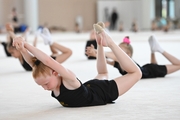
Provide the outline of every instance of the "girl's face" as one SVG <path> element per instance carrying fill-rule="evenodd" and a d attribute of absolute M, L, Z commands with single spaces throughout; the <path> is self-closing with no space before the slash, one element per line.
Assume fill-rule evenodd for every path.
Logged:
<path fill-rule="evenodd" d="M 8 51 L 13 57 L 18 58 L 22 55 L 21 54 L 16 48 L 12 47 L 8 49 Z"/>
<path fill-rule="evenodd" d="M 51 75 L 37 77 L 35 80 L 36 83 L 41 86 L 46 90 L 52 91 L 56 89 L 58 85 L 58 76 L 52 73 Z"/>

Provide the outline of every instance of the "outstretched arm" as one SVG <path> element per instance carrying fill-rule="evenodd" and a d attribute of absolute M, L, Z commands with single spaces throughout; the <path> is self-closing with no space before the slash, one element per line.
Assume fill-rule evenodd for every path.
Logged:
<path fill-rule="evenodd" d="M 113 52 L 105 52 L 105 56 L 108 58 L 112 59 L 113 61 L 117 61 L 117 59 Z"/>
<path fill-rule="evenodd" d="M 116 57 L 115 56 L 112 52 L 105 52 L 105 57 L 107 58 L 106 60 L 107 64 L 114 66 L 115 61 L 117 61 Z M 86 48 L 86 53 L 88 56 L 88 57 L 92 56 L 90 57 L 97 57 L 97 51 L 94 47 L 93 45 L 90 46 Z M 109 57 L 111 60 L 108 59 Z"/>
<path fill-rule="evenodd" d="M 106 52 L 105 55 L 107 58 L 112 59 L 110 60 L 106 59 L 107 63 L 108 64 L 114 66 L 115 62 L 116 60 L 117 62 L 117 59 L 113 52 Z"/>
<path fill-rule="evenodd" d="M 33 68 L 34 64 L 32 60 L 33 56 L 33 55 L 30 54 L 26 48 L 24 48 L 24 42 L 25 44 L 24 40 L 25 41 L 22 37 L 17 37 L 14 39 L 14 43 L 13 43 L 15 47 L 16 45 L 16 49 L 20 51 L 23 57 L 28 64 Z"/>
<path fill-rule="evenodd" d="M 24 46 L 30 53 L 31 53 L 39 60 L 44 64 L 48 66 L 52 69 L 59 73 L 63 78 L 65 80 L 74 80 L 72 81 L 76 80 L 76 78 L 75 74 L 71 72 L 71 71 L 67 69 L 59 63 L 43 52 L 37 48 L 31 45 L 26 42 L 25 41 Z"/>
<path fill-rule="evenodd" d="M 24 48 L 23 42 L 24 40 L 23 39 L 21 36 L 21 40 L 23 40 L 23 41 L 19 41 L 19 45 L 15 48 L 18 49 L 20 51 L 23 57 L 28 64 L 32 67 L 33 67 L 33 63 L 32 60 L 33 56 L 27 51 L 28 50 Z M 16 42 L 14 41 L 18 42 L 19 38 L 14 34 L 13 29 L 11 24 L 6 24 L 6 29 L 10 36 L 13 38 L 13 42 Z"/>
<path fill-rule="evenodd" d="M 9 23 L 7 23 L 6 26 L 5 26 L 8 33 L 12 38 L 15 38 L 16 36 L 14 33 L 14 31 L 13 26 Z"/>

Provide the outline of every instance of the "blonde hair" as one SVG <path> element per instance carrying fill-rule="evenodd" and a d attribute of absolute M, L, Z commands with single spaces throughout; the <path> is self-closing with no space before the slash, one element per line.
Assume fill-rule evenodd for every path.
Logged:
<path fill-rule="evenodd" d="M 53 70 L 51 68 L 44 64 L 36 58 L 34 56 L 32 60 L 34 64 L 33 67 L 32 74 L 33 78 L 38 78 L 36 77 L 43 76 L 50 75 L 50 71 Z"/>
<path fill-rule="evenodd" d="M 127 55 L 129 52 L 129 54 L 132 58 L 133 52 L 133 48 L 131 44 L 130 45 L 130 40 L 129 42 L 125 42 L 123 39 L 123 43 L 122 41 L 119 45 L 119 47 L 122 47 L 128 51 Z M 126 38 L 129 39 L 128 35 L 127 37 L 126 35 L 125 40 Z"/>

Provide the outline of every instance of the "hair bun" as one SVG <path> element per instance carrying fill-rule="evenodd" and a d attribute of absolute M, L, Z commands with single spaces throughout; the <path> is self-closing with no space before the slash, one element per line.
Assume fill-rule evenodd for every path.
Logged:
<path fill-rule="evenodd" d="M 37 59 L 35 62 L 35 64 L 37 67 L 40 63 L 41 62 Z"/>
<path fill-rule="evenodd" d="M 123 43 L 131 44 L 130 43 L 129 37 L 125 37 L 123 40 Z"/>

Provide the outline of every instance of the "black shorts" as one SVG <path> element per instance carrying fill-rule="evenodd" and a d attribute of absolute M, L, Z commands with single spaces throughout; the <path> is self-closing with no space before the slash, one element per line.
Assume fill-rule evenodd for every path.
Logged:
<path fill-rule="evenodd" d="M 147 64 L 141 67 L 143 68 L 141 69 L 143 74 L 142 77 L 143 78 L 149 78 L 164 77 L 167 73 L 167 69 L 165 65 L 150 64 Z"/>
<path fill-rule="evenodd" d="M 92 101 L 90 105 L 103 105 L 109 103 L 113 103 L 113 101 L 117 99 L 119 95 L 117 85 L 115 81 L 113 80 L 101 80 L 93 79 L 95 80 L 91 80 L 84 83 L 84 85 L 88 88 L 89 94 L 90 92 L 89 97 L 90 101 Z"/>

